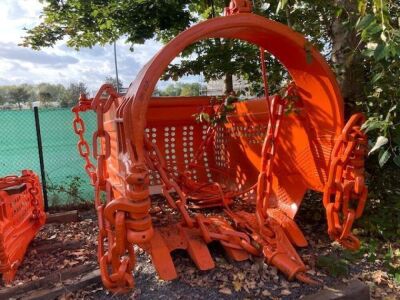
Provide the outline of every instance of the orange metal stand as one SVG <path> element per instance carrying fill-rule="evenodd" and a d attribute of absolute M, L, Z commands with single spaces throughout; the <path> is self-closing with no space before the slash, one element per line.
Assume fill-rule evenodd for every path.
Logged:
<path fill-rule="evenodd" d="M 14 278 L 18 268 L 24 257 L 27 247 L 45 222 L 46 216 L 44 209 L 43 199 L 39 179 L 31 170 L 23 170 L 21 177 L 11 176 L 0 178 L 0 271 L 5 282 L 10 283 Z"/>

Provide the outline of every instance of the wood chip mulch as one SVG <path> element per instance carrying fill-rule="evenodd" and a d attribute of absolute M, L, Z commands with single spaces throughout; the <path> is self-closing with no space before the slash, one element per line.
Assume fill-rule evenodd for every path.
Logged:
<path fill-rule="evenodd" d="M 113 295 L 103 288 L 101 283 L 92 285 L 75 292 L 66 291 L 59 299 L 133 299 L 252 299 L 256 298 L 269 299 L 297 299 L 316 292 L 320 289 L 336 286 L 341 283 L 345 283 L 352 279 L 357 278 L 369 285 L 372 299 L 400 299 L 400 288 L 386 271 L 379 254 L 374 262 L 366 257 L 362 257 L 346 265 L 347 273 L 337 277 L 330 275 L 328 271 L 318 266 L 317 260 L 319 256 L 341 255 L 342 251 L 340 247 L 329 240 L 323 226 L 306 224 L 298 221 L 309 242 L 309 247 L 299 250 L 301 257 L 312 268 L 308 272 L 312 277 L 322 281 L 325 285 L 316 287 L 300 283 L 296 281 L 289 282 L 274 267 L 268 266 L 259 259 L 242 262 L 231 262 L 224 256 L 222 248 L 216 244 L 211 245 L 210 250 L 216 262 L 216 268 L 209 271 L 201 271 L 197 269 L 185 251 L 177 251 L 173 253 L 174 262 L 180 277 L 176 280 L 169 282 L 159 280 L 147 254 L 142 251 L 137 251 L 137 264 L 135 272 L 136 288 L 130 293 L 126 295 Z M 66 224 L 47 224 L 39 233 L 29 248 L 23 262 L 18 271 L 15 281 L 10 285 L 0 287 L 0 291 L 6 288 L 18 286 L 28 282 L 38 280 L 52 273 L 82 265 L 87 265 L 93 268 L 97 268 L 97 223 L 94 210 L 80 212 L 80 221 Z"/>

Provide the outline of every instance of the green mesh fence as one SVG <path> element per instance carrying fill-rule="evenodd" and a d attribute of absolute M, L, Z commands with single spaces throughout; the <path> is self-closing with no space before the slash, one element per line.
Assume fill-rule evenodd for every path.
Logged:
<path fill-rule="evenodd" d="M 93 193 L 87 176 L 84 170 L 84 164 L 76 149 L 77 138 L 72 129 L 73 114 L 70 109 L 39 109 L 40 126 L 42 139 L 45 171 L 48 188 L 49 205 L 52 206 L 93 199 Z M 34 114 L 33 110 L 0 111 L 0 176 L 19 174 L 21 169 L 31 169 L 40 175 L 40 169 L 36 134 Z M 96 126 L 95 114 L 91 112 L 81 114 L 86 126 L 86 139 L 91 145 L 91 136 Z"/>

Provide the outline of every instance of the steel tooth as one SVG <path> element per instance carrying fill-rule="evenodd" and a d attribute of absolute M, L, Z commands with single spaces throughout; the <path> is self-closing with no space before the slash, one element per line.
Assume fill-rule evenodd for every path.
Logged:
<path fill-rule="evenodd" d="M 195 228 L 189 228 L 179 225 L 180 230 L 181 234 L 187 242 L 187 250 L 189 255 L 196 265 L 200 270 L 207 270 L 212 269 L 216 266 L 212 258 L 207 245 L 204 241 L 201 234 L 199 230 Z"/>
<path fill-rule="evenodd" d="M 313 279 L 309 277 L 306 273 L 302 272 L 298 272 L 295 276 L 297 280 L 298 280 L 304 283 L 312 285 L 320 285 L 323 283 L 321 282 Z"/>
<path fill-rule="evenodd" d="M 164 280 L 172 280 L 178 277 L 172 258 L 170 254 L 170 250 L 164 240 L 164 239 L 158 230 L 155 230 L 153 237 L 150 241 L 150 252 L 153 263 L 155 267 L 160 278 Z"/>
<path fill-rule="evenodd" d="M 308 243 L 302 232 L 296 223 L 285 214 L 285 213 L 278 209 L 268 209 L 268 215 L 278 222 L 286 234 L 286 235 L 293 244 L 299 247 L 305 247 L 309 244 Z"/>
<path fill-rule="evenodd" d="M 250 254 L 249 253 L 242 249 L 236 249 L 231 247 L 225 243 L 221 241 L 221 244 L 223 247 L 227 256 L 231 259 L 235 261 L 244 261 L 250 258 Z M 216 227 L 220 230 L 234 231 L 234 230 L 231 225 L 227 222 L 227 220 L 221 217 L 213 217 L 209 218 Z M 232 236 L 232 242 L 236 245 L 240 245 L 240 241 L 239 237 L 236 237 Z"/>

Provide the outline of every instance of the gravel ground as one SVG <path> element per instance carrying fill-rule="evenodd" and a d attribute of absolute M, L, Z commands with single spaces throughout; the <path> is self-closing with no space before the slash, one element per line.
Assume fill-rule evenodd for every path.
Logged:
<path fill-rule="evenodd" d="M 325 256 L 342 258 L 344 253 L 339 246 L 329 241 L 324 226 L 305 223 L 300 212 L 299 223 L 309 242 L 309 246 L 304 249 L 299 249 L 299 253 L 307 265 L 312 268 L 308 272 L 313 278 L 322 281 L 323 285 L 315 287 L 294 281 L 289 283 L 274 267 L 267 266 L 259 259 L 242 262 L 231 262 L 225 257 L 221 246 L 217 243 L 210 245 L 210 250 L 216 262 L 216 268 L 208 271 L 201 271 L 197 269 L 185 251 L 177 251 L 172 254 L 180 278 L 169 282 L 159 280 L 147 254 L 142 251 L 138 251 L 135 274 L 136 288 L 130 294 L 121 296 L 113 295 L 104 289 L 100 284 L 96 284 L 74 293 L 67 293 L 59 299 L 214 299 L 298 299 L 305 295 L 312 294 L 325 287 L 332 287 L 355 278 L 359 278 L 370 286 L 372 299 L 400 299 L 400 286 L 396 285 L 386 272 L 382 261 L 378 256 L 374 261 L 370 261 L 366 256 L 361 256 L 344 267 L 345 272 L 339 276 L 331 276 L 332 272 L 317 263 L 318 257 Z M 97 225 L 94 210 L 80 211 L 80 222 L 64 224 L 47 224 L 39 233 L 31 245 L 11 287 L 43 277 L 54 271 L 84 264 L 97 266 L 96 247 Z M 40 245 L 67 241 L 79 241 L 81 246 L 77 249 L 67 250 L 59 249 L 43 252 L 36 250 Z"/>

